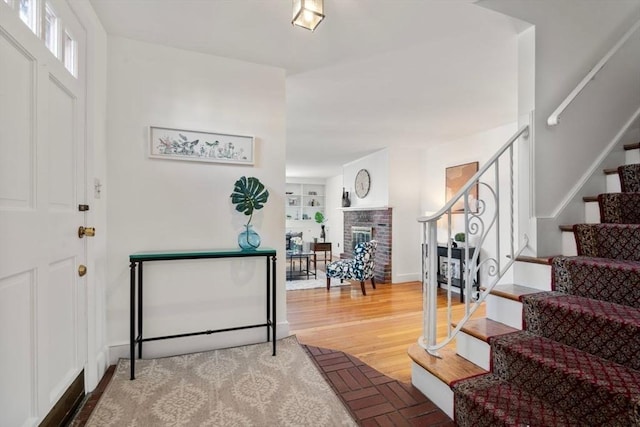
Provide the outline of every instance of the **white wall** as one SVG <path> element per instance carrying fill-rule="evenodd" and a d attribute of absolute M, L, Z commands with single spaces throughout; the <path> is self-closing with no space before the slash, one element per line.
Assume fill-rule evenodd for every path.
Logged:
<path fill-rule="evenodd" d="M 431 146 L 425 151 L 423 161 L 423 178 L 421 216 L 426 212 L 436 212 L 445 205 L 445 168 L 478 160 L 480 169 L 517 130 L 517 124 L 513 123 L 453 141 L 445 142 Z M 486 241 L 486 245 L 481 255 L 482 259 L 496 256 L 495 247 L 495 236 L 490 234 Z M 464 220 L 463 215 L 452 215 L 451 226 L 451 235 L 464 231 Z M 487 200 L 489 208 L 486 216 L 491 215 L 495 210 L 486 189 L 480 186 L 479 199 Z M 501 164 L 500 186 L 504 189 L 509 185 L 509 179 L 508 170 L 505 164 Z M 438 240 L 443 243 L 447 241 L 447 223 L 444 219 L 438 226 Z M 494 186 L 496 181 L 491 174 L 480 180 Z M 508 236 L 502 233 L 501 243 L 503 248 L 507 248 Z M 508 213 L 508 208 L 503 199 L 501 206 L 501 215 Z M 477 243 L 477 236 L 470 236 L 469 241 L 474 247 Z M 481 275 L 481 283 L 487 283 L 485 278 Z"/>
<path fill-rule="evenodd" d="M 351 203 L 350 208 L 360 208 L 383 207 L 389 206 L 389 156 L 388 149 L 384 149 L 343 165 L 343 186 L 348 193 Z M 354 189 L 355 178 L 359 170 L 365 169 L 370 173 L 371 183 L 369 192 L 363 200 L 356 196 Z"/>
<path fill-rule="evenodd" d="M 398 283 L 421 280 L 421 246 L 422 240 L 421 227 L 416 219 L 424 214 L 421 210 L 422 171 L 424 170 L 424 149 L 410 148 L 400 149 L 394 148 L 389 150 L 390 171 L 389 176 L 389 204 L 393 207 L 392 216 L 392 283 Z"/>
<path fill-rule="evenodd" d="M 128 356 L 129 271 L 128 255 L 137 251 L 182 249 L 237 248 L 237 236 L 247 219 L 235 210 L 229 199 L 235 181 L 243 175 L 259 177 L 271 194 L 266 207 L 254 214 L 252 223 L 261 236 L 263 246 L 278 249 L 278 259 L 284 260 L 285 106 L 284 70 L 119 38 L 112 36 L 109 40 L 107 135 L 108 142 L 107 163 L 109 200 L 108 213 L 108 339 L 113 351 L 111 357 Z M 264 260 L 241 259 L 147 263 L 145 267 L 145 337 L 190 332 L 264 322 Z M 256 140 L 256 165 L 250 166 L 148 159 L 149 125 L 254 136 Z M 181 353 L 220 346 L 265 341 L 265 330 L 258 329 L 145 344 L 145 355 Z M 284 277 L 284 262 L 279 262 L 277 292 L 279 336 L 287 335 Z"/>
<path fill-rule="evenodd" d="M 337 257 L 343 252 L 344 240 L 344 217 L 341 208 L 342 199 L 343 175 L 338 175 L 325 180 L 325 192 L 326 214 L 327 221 L 326 225 L 327 241 L 332 243 L 333 256 Z"/>
<path fill-rule="evenodd" d="M 584 172 L 598 162 L 598 157 L 640 106 L 640 36 L 633 37 L 565 111 L 558 126 L 548 128 L 546 120 L 568 94 L 603 56 L 640 17 L 640 2 L 633 0 L 601 1 L 567 0 L 560 2 L 534 2 L 526 0 L 483 0 L 478 4 L 535 24 L 535 127 L 534 190 L 535 214 L 545 222 L 553 221 L 571 201 L 568 197 L 575 185 L 581 182 Z M 549 226 L 538 229 L 538 251 L 541 255 L 558 251 L 559 233 L 549 236 Z M 545 239 L 556 237 L 555 245 L 542 241 L 543 235 Z"/>

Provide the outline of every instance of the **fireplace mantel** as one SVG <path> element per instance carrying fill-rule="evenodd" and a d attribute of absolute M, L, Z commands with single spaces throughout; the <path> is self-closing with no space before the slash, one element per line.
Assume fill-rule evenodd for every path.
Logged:
<path fill-rule="evenodd" d="M 362 206 L 360 207 L 341 207 L 337 208 L 338 210 L 345 211 L 355 211 L 382 210 L 386 210 L 391 208 L 391 206 L 375 206 L 371 207 L 367 206 Z"/>

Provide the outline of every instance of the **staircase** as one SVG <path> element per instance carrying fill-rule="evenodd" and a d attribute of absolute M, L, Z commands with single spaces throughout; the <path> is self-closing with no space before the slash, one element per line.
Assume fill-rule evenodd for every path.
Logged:
<path fill-rule="evenodd" d="M 472 320 L 464 325 L 456 341 L 456 347 L 442 350 L 439 358 L 430 355 L 416 344 L 408 350 L 412 361 L 412 382 L 461 426 L 558 426 L 573 425 L 640 426 L 640 144 L 625 145 L 627 164 L 614 170 L 605 170 L 608 193 L 585 198 L 585 223 L 561 227 L 563 234 L 563 255 L 548 259 L 519 257 L 519 263 L 525 263 L 529 279 L 525 285 L 497 285 L 486 299 L 486 318 Z"/>

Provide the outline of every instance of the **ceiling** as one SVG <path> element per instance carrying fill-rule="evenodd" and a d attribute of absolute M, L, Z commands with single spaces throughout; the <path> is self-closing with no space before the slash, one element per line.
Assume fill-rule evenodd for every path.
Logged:
<path fill-rule="evenodd" d="M 420 146 L 452 140 L 517 120 L 517 48 L 516 29 L 509 18 L 476 5 L 469 0 L 325 0 L 325 19 L 314 33 L 291 25 L 291 0 L 90 0 L 108 34 L 286 69 L 287 129 L 287 176 L 306 177 L 328 177 L 340 174 L 344 164 L 386 147 Z"/>

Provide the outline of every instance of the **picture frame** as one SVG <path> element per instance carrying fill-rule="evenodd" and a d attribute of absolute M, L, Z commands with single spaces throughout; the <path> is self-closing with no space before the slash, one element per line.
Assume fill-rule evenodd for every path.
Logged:
<path fill-rule="evenodd" d="M 450 261 L 445 257 L 439 257 L 439 275 L 446 279 L 449 269 L 451 269 L 451 279 L 460 279 L 460 260 L 456 259 L 451 259 Z"/>
<path fill-rule="evenodd" d="M 452 199 L 469 180 L 478 172 L 479 162 L 476 161 L 445 168 L 445 201 L 447 202 Z M 478 212 L 478 206 L 477 202 L 478 198 L 479 185 L 477 181 L 469 193 L 469 197 L 470 211 L 474 213 Z M 464 199 L 462 198 L 452 206 L 452 213 L 464 213 Z"/>
<path fill-rule="evenodd" d="M 203 162 L 236 164 L 253 166 L 255 162 L 255 141 L 253 136 L 238 135 L 150 126 L 149 131 L 149 157 L 159 159 L 182 160 Z"/>

